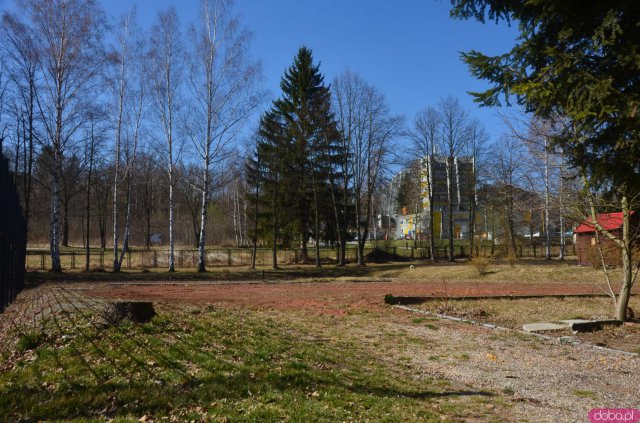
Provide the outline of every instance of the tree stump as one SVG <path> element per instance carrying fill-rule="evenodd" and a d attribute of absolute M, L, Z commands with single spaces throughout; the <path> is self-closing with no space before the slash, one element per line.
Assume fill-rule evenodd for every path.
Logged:
<path fill-rule="evenodd" d="M 139 302 L 124 301 L 120 302 L 115 302 L 107 304 L 103 312 L 103 318 L 108 324 L 115 325 L 119 324 L 122 320 L 127 319 L 135 323 L 145 323 L 150 321 L 156 314 L 152 302 Z"/>

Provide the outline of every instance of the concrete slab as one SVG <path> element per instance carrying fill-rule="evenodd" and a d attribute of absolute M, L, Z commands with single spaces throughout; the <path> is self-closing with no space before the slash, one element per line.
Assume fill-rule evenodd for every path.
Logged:
<path fill-rule="evenodd" d="M 554 323 L 532 323 L 523 325 L 523 330 L 528 332 L 553 331 L 558 330 L 562 330 L 567 329 L 567 325 L 563 325 Z"/>

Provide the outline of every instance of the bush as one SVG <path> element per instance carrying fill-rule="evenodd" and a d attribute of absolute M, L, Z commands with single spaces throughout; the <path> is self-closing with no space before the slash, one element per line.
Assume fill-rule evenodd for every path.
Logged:
<path fill-rule="evenodd" d="M 488 267 L 490 263 L 489 259 L 484 257 L 480 257 L 472 259 L 471 264 L 474 268 L 478 274 L 479 276 L 483 276 L 487 274 L 488 272 Z"/>

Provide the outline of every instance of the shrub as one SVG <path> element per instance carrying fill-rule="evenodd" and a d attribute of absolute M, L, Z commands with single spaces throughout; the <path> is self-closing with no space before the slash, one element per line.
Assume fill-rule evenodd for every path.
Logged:
<path fill-rule="evenodd" d="M 487 274 L 487 270 L 490 263 L 489 259 L 484 257 L 477 257 L 479 258 L 474 258 L 471 262 L 471 264 L 474 268 L 475 269 L 479 276 L 483 276 Z"/>

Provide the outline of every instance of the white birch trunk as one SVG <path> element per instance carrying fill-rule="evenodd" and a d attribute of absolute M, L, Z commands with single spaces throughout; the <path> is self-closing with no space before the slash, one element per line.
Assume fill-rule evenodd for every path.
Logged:
<path fill-rule="evenodd" d="M 234 192 L 232 198 L 232 216 L 234 235 L 236 246 L 237 248 L 239 245 L 239 236 L 238 221 L 237 223 L 238 217 L 238 212 L 237 195 L 237 191 L 234 190 Z"/>
<path fill-rule="evenodd" d="M 621 203 L 623 215 L 622 238 L 621 243 L 623 270 L 623 274 L 616 312 L 616 317 L 620 320 L 625 321 L 627 317 L 627 311 L 631 293 L 631 289 L 635 279 L 633 274 L 632 261 L 631 228 L 630 209 L 627 194 L 623 194 Z"/>
<path fill-rule="evenodd" d="M 202 272 L 206 271 L 206 252 L 205 248 L 206 240 L 207 205 L 208 203 L 209 181 L 209 158 L 207 154 L 204 161 L 204 177 L 201 201 L 201 216 L 200 233 L 198 247 L 198 272 Z"/>
<path fill-rule="evenodd" d="M 60 209 L 59 205 L 60 201 L 60 178 L 57 166 L 53 173 L 53 189 L 51 201 L 50 230 L 50 247 L 52 266 L 52 272 L 60 272 L 62 271 L 60 259 L 59 235 L 60 213 Z"/>
<path fill-rule="evenodd" d="M 169 272 L 175 272 L 174 237 L 174 189 L 173 160 L 170 160 L 169 167 L 169 223 Z"/>
<path fill-rule="evenodd" d="M 545 207 L 544 211 L 545 229 L 545 246 L 546 248 L 545 257 L 546 261 L 551 259 L 551 247 L 550 240 L 549 219 L 550 195 L 549 166 L 548 141 L 545 136 L 545 150 L 544 154 L 545 160 Z"/>

